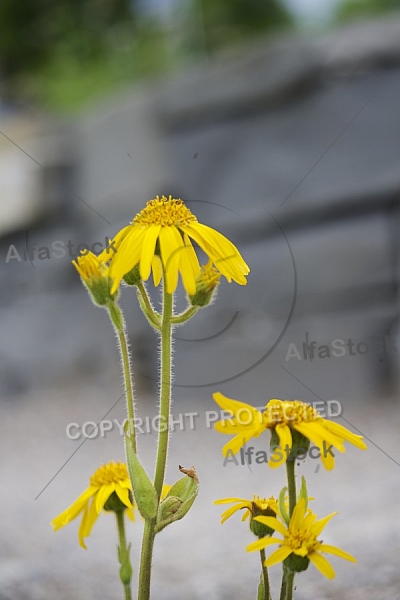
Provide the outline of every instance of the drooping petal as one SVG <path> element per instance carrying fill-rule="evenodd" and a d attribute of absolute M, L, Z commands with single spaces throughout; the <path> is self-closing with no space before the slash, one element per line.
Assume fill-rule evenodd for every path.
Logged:
<path fill-rule="evenodd" d="M 166 279 L 166 285 L 167 293 L 172 294 L 176 289 L 178 282 L 178 270 L 182 252 L 185 250 L 184 244 L 181 236 L 177 228 L 173 226 L 162 227 L 159 234 L 160 244 L 161 256 L 164 267 Z"/>
<path fill-rule="evenodd" d="M 101 487 L 96 495 L 95 501 L 97 513 L 99 514 L 103 508 L 105 503 L 111 495 L 115 490 L 116 486 L 116 484 L 108 484 L 110 485 L 105 485 Z"/>
<path fill-rule="evenodd" d="M 152 268 L 154 287 L 158 287 L 162 277 L 162 265 L 160 257 L 155 255 L 153 258 L 152 264 Z"/>
<path fill-rule="evenodd" d="M 329 579 L 333 579 L 335 576 L 335 572 L 333 568 L 327 559 L 323 555 L 316 553 L 318 552 L 314 552 L 308 555 L 310 560 L 314 565 L 323 575 Z"/>
<path fill-rule="evenodd" d="M 241 256 L 237 248 L 224 236 L 215 230 L 205 225 L 196 222 L 181 228 L 184 232 L 196 241 L 203 250 L 212 260 L 217 269 L 226 277 L 229 282 L 233 279 L 237 283 L 241 285 L 246 285 L 247 281 L 245 276 L 250 272 L 249 268 Z"/>
<path fill-rule="evenodd" d="M 133 522 L 135 522 L 135 518 L 133 508 L 129 508 L 131 509 L 127 509 L 126 512 L 127 517 Z"/>
<path fill-rule="evenodd" d="M 83 539 L 89 536 L 94 525 L 99 515 L 96 508 L 96 503 L 95 498 L 92 501 L 86 517 L 85 522 L 81 524 L 82 530 L 80 533 Z"/>
<path fill-rule="evenodd" d="M 90 486 L 79 496 L 77 500 L 73 503 L 64 511 L 54 519 L 51 524 L 55 532 L 69 523 L 73 520 L 84 510 L 85 506 L 91 497 L 96 493 L 98 488 Z"/>
<path fill-rule="evenodd" d="M 196 253 L 188 236 L 184 233 L 184 249 L 181 253 L 179 270 L 182 278 L 183 285 L 188 295 L 194 295 L 196 292 L 196 280 L 200 273 L 200 267 Z"/>
<path fill-rule="evenodd" d="M 290 429 L 290 427 L 286 425 L 282 424 L 278 424 L 275 429 L 279 437 L 280 445 L 281 449 L 285 451 L 286 452 L 287 447 L 288 448 L 289 453 L 292 447 L 292 437 Z"/>
<path fill-rule="evenodd" d="M 142 244 L 140 260 L 140 274 L 141 278 L 145 281 L 147 280 L 150 274 L 152 263 L 154 256 L 156 242 L 160 231 L 161 227 L 160 225 L 150 225 L 146 230 Z"/>
<path fill-rule="evenodd" d="M 115 491 L 117 495 L 123 504 L 128 508 L 132 508 L 132 504 L 129 498 L 129 493 L 128 489 L 124 488 L 118 484 L 116 484 L 115 487 Z"/>
<path fill-rule="evenodd" d="M 234 514 L 240 510 L 244 508 L 246 508 L 246 504 L 237 504 L 227 509 L 227 510 L 222 513 L 221 518 L 221 524 L 222 524 Z"/>
<path fill-rule="evenodd" d="M 361 435 L 357 435 L 353 433 L 343 426 L 338 423 L 324 419 L 323 422 L 325 430 L 326 428 L 335 435 L 340 437 L 349 442 L 355 446 L 363 450 L 368 449 Z"/>
<path fill-rule="evenodd" d="M 242 447 L 253 437 L 258 437 L 259 433 L 259 430 L 250 430 L 246 431 L 242 431 L 233 438 L 222 448 L 222 452 L 223 456 L 227 456 L 227 455 L 230 450 L 233 454 L 237 454 Z"/>
<path fill-rule="evenodd" d="M 294 427 L 309 439 L 313 440 L 313 441 L 317 438 L 324 440 L 331 445 L 341 452 L 345 452 L 345 447 L 335 435 L 326 429 L 316 421 L 312 422 L 303 422 L 300 424 L 294 424 Z"/>
<path fill-rule="evenodd" d="M 124 275 L 130 271 L 139 261 L 141 252 L 142 244 L 146 229 L 138 226 L 131 226 L 130 230 L 118 247 L 117 251 L 114 255 L 111 261 L 109 271 L 109 276 L 114 280 L 111 291 L 112 295 L 117 289 Z"/>

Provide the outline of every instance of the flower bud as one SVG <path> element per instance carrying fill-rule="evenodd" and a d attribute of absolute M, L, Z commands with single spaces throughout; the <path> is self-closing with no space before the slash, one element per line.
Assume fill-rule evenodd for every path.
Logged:
<path fill-rule="evenodd" d="M 307 570 L 308 566 L 309 566 L 310 560 L 307 556 L 300 556 L 292 552 L 283 562 L 285 568 L 289 571 L 293 573 L 298 573 Z"/>
<path fill-rule="evenodd" d="M 216 290 L 219 284 L 220 274 L 213 266 L 211 259 L 206 265 L 201 266 L 201 271 L 196 281 L 196 293 L 188 298 L 193 306 L 202 307 L 209 305 L 213 298 Z"/>
<path fill-rule="evenodd" d="M 276 517 L 277 511 L 277 505 L 274 498 L 266 499 L 261 499 L 257 496 L 253 496 L 253 500 L 251 504 L 250 526 L 250 530 L 259 538 L 272 535 L 275 530 L 260 522 L 253 519 L 256 517 L 263 516 Z"/>
<path fill-rule="evenodd" d="M 141 280 L 139 265 L 139 263 L 133 267 L 130 271 L 123 276 L 123 279 L 127 285 L 132 286 L 134 286 L 138 284 Z"/>
<path fill-rule="evenodd" d="M 111 294 L 112 280 L 109 276 L 109 269 L 96 255 L 89 251 L 76 258 L 72 263 L 78 271 L 82 281 L 87 288 L 91 296 L 94 303 L 100 306 L 105 306 L 115 298 L 116 294 Z"/>

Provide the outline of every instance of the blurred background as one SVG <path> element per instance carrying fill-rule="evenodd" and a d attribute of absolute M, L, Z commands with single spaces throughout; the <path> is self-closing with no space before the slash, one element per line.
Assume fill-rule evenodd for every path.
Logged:
<path fill-rule="evenodd" d="M 298 398 L 308 402 L 335 400 L 341 402 L 345 426 L 368 437 L 368 454 L 351 448 L 331 474 L 309 461 L 298 470 L 307 475 L 316 513 L 322 516 L 339 509 L 324 539 L 356 555 L 357 566 L 336 560 L 337 578 L 329 583 L 311 567 L 297 582 L 296 599 L 400 599 L 397 559 L 399 552 L 399 423 L 400 131 L 400 9 L 398 0 L 72 0 L 3 0 L 0 6 L 0 340 L 0 411 L 2 458 L 0 600 L 25 600 L 115 598 L 120 593 L 113 521 L 103 514 L 90 538 L 86 554 L 77 544 L 77 522 L 54 535 L 48 523 L 85 489 L 89 475 L 105 460 L 123 460 L 123 443 L 117 425 L 104 436 L 68 438 L 67 425 L 125 418 L 118 355 L 107 313 L 93 307 L 70 261 L 86 246 L 97 252 L 157 193 L 181 197 L 201 221 L 221 231 L 237 245 L 251 269 L 246 288 L 222 282 L 217 301 L 175 334 L 174 414 L 197 412 L 195 430 L 176 431 L 172 439 L 167 479 L 171 483 L 178 478 L 177 464 L 196 465 L 203 488 L 189 516 L 158 536 L 155 558 L 154 599 L 248 600 L 255 597 L 259 561 L 244 551 L 252 536 L 239 518 L 219 527 L 220 510 L 212 501 L 225 496 L 278 495 L 285 476 L 262 465 L 224 467 L 220 449 L 226 440 L 207 426 L 206 412 L 217 408 L 210 397 L 215 390 L 261 407 L 271 398 Z M 129 328 L 139 416 L 154 416 L 157 403 L 157 339 L 138 309 L 133 290 L 124 289 L 121 300 Z M 157 439 L 154 432 L 139 436 L 140 457 L 151 471 Z M 136 575 L 142 523 L 138 522 L 129 529 Z M 270 441 L 261 437 L 255 446 L 265 449 Z M 272 570 L 273 585 L 278 585 L 279 567 Z M 160 290 L 148 289 L 157 304 Z M 180 288 L 178 308 L 186 301 Z"/>

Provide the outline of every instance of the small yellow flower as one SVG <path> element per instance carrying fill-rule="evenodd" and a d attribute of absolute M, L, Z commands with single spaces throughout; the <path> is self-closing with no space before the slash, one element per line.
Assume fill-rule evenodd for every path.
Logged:
<path fill-rule="evenodd" d="M 310 510 L 306 511 L 306 501 L 302 499 L 296 504 L 288 526 L 276 517 L 255 517 L 256 520 L 273 529 L 282 535 L 283 539 L 275 537 L 265 537 L 249 545 L 247 551 L 258 551 L 274 544 L 279 544 L 279 548 L 268 557 L 264 564 L 269 567 L 283 561 L 286 567 L 293 572 L 299 572 L 307 569 L 310 561 L 325 576 L 330 579 L 334 578 L 335 572 L 329 562 L 321 553 L 331 554 L 356 563 L 353 556 L 334 546 L 325 544 L 317 539 L 331 518 L 338 513 L 333 513 L 318 521 L 317 516 Z"/>
<path fill-rule="evenodd" d="M 134 521 L 131 486 L 127 469 L 125 464 L 120 462 L 110 462 L 97 469 L 90 479 L 90 485 L 78 498 L 75 502 L 53 520 L 51 524 L 55 532 L 65 526 L 82 514 L 82 519 L 78 534 L 79 544 L 86 549 L 84 539 L 90 535 L 93 526 L 102 510 L 126 510 L 129 518 Z"/>
<path fill-rule="evenodd" d="M 164 269 L 166 274 L 166 288 L 168 293 L 173 293 L 178 285 L 179 272 L 185 289 L 190 296 L 196 294 L 196 280 L 200 273 L 200 266 L 191 239 L 195 241 L 210 259 L 217 269 L 229 281 L 233 281 L 244 286 L 249 269 L 236 247 L 224 236 L 215 230 L 198 222 L 194 214 L 187 208 L 182 200 L 157 196 L 155 199 L 148 201 L 146 207 L 138 213 L 131 223 L 117 234 L 111 245 L 115 250 L 110 263 L 110 275 L 114 281 L 111 293 L 115 292 L 123 276 L 139 263 L 140 277 L 147 281 L 152 270 L 155 287 L 159 285 Z M 106 262 L 111 259 L 105 250 L 99 257 Z"/>
<path fill-rule="evenodd" d="M 83 282 L 86 286 L 91 294 L 95 303 L 102 306 L 106 305 L 108 301 L 112 299 L 111 289 L 112 285 L 112 280 L 109 274 L 109 269 L 101 258 L 89 251 L 87 252 L 82 252 L 82 255 L 76 258 L 72 263 L 78 272 Z"/>
<path fill-rule="evenodd" d="M 241 520 L 244 521 L 250 516 L 255 516 L 259 515 L 263 512 L 268 510 L 272 512 L 276 515 L 278 512 L 278 506 L 277 502 L 273 496 L 267 499 L 254 495 L 253 496 L 252 500 L 249 500 L 241 498 L 226 498 L 217 500 L 213 503 L 216 505 L 229 504 L 234 503 L 236 504 L 223 512 L 221 516 L 221 525 L 236 512 L 245 509 Z"/>
<path fill-rule="evenodd" d="M 312 442 L 319 448 L 322 462 L 327 470 L 334 469 L 334 457 L 326 449 L 326 445 L 330 445 L 341 452 L 345 452 L 344 440 L 363 450 L 367 448 L 362 436 L 353 433 L 338 423 L 324 419 L 312 406 L 300 401 L 284 401 L 277 399 L 273 399 L 268 402 L 263 412 L 259 411 L 252 406 L 239 401 L 230 399 L 218 392 L 213 394 L 213 398 L 222 409 L 232 413 L 232 418 L 220 421 L 215 424 L 215 428 L 218 432 L 235 436 L 221 449 L 225 457 L 228 452 L 235 454 L 252 438 L 256 438 L 267 429 L 278 436 L 280 450 L 273 453 L 268 463 L 273 468 L 278 467 L 286 462 L 287 452 L 291 450 L 293 443 L 293 435 L 300 434 Z"/>

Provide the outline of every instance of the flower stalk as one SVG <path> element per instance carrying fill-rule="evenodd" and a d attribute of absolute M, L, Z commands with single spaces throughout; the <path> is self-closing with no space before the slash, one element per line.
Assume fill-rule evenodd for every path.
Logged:
<path fill-rule="evenodd" d="M 128 547 L 126 541 L 125 529 L 124 512 L 120 510 L 119 511 L 115 511 L 117 523 L 119 539 L 118 553 L 118 557 L 120 565 L 120 578 L 123 585 L 125 600 L 132 600 L 131 591 L 132 568 L 130 560 L 130 544 Z"/>
<path fill-rule="evenodd" d="M 172 341 L 173 295 L 168 293 L 164 283 L 163 288 L 163 308 L 161 330 L 161 359 L 160 410 L 160 415 L 165 426 L 159 430 L 154 487 L 160 500 L 164 481 L 169 439 L 169 431 L 171 396 Z M 156 533 L 156 519 L 146 520 L 143 536 L 139 581 L 138 600 L 149 600 L 150 596 L 151 576 L 151 569 L 154 541 Z"/>
<path fill-rule="evenodd" d="M 132 449 L 136 454 L 136 440 L 134 424 L 134 403 L 132 375 L 129 353 L 125 324 L 123 314 L 117 303 L 111 301 L 108 306 L 109 314 L 116 331 L 119 343 L 119 348 L 121 357 L 125 391 L 128 420 L 128 436 Z"/>

